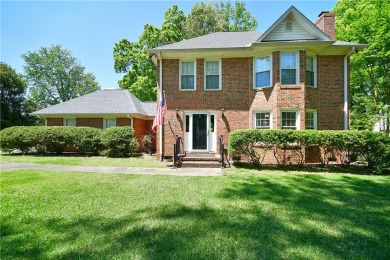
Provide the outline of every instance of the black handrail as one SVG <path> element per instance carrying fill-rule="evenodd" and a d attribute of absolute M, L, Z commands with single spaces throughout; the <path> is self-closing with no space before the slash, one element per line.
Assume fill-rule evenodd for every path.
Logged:
<path fill-rule="evenodd" d="M 226 166 L 230 167 L 230 163 L 227 157 L 225 146 L 222 134 L 219 138 L 220 148 L 220 163 L 221 163 L 223 168 L 226 168 Z"/>
<path fill-rule="evenodd" d="M 174 148 L 173 163 L 173 168 L 177 168 L 179 166 L 180 160 L 179 162 L 180 145 L 180 137 L 176 135 L 175 138 Z"/>

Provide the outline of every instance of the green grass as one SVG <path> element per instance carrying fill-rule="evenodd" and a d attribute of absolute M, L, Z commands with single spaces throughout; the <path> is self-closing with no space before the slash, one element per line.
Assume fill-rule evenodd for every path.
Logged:
<path fill-rule="evenodd" d="M 164 168 L 167 166 L 165 164 L 157 161 L 155 157 L 149 156 L 145 156 L 126 158 L 110 158 L 99 156 L 84 157 L 80 156 L 58 156 L 36 155 L 6 154 L 2 153 L 0 158 L 1 162 L 24 163 L 42 164 L 53 165 L 78 166 L 98 166 L 131 167 L 154 168 Z"/>
<path fill-rule="evenodd" d="M 386 176 L 365 176 L 346 174 L 313 174 L 303 173 L 287 174 L 276 171 L 269 171 L 265 174 L 234 174 L 235 170 L 222 177 L 185 177 L 108 174 L 90 174 L 26 170 L 1 172 L 1 259 L 27 258 L 54 259 L 100 258 L 129 259 L 266 259 L 279 258 L 332 259 L 384 259 L 390 256 L 390 178 Z"/>

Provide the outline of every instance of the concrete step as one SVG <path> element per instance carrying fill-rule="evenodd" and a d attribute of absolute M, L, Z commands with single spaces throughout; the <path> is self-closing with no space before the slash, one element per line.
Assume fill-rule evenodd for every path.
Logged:
<path fill-rule="evenodd" d="M 183 161 L 180 166 L 180 168 L 221 168 L 222 165 L 217 161 Z"/>

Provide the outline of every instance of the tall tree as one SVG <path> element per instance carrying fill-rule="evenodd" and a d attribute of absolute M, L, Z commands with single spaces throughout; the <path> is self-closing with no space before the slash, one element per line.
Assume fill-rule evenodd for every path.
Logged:
<path fill-rule="evenodd" d="M 162 26 L 158 28 L 150 24 L 146 24 L 138 42 L 130 42 L 124 39 L 115 44 L 114 51 L 114 67 L 116 72 L 121 73 L 126 73 L 123 78 L 119 83 L 120 87 L 129 90 L 140 99 L 144 101 L 149 100 L 156 100 L 156 68 L 146 52 L 146 49 L 154 48 L 163 45 L 168 44 L 218 31 L 240 31 L 255 30 L 257 26 L 257 20 L 245 9 L 245 3 L 237 1 L 234 6 L 224 3 L 215 4 L 202 2 L 193 6 L 189 15 L 186 17 L 183 11 L 179 10 L 177 5 L 172 6 L 165 12 L 164 19 Z"/>
<path fill-rule="evenodd" d="M 165 14 L 165 18 L 161 29 L 149 24 L 144 25 L 144 30 L 140 37 L 138 42 L 131 42 L 126 39 L 123 39 L 114 45 L 114 68 L 116 72 L 126 73 L 121 81 L 119 81 L 119 86 L 130 91 L 142 101 L 147 101 L 156 100 L 156 88 L 157 84 L 156 79 L 156 67 L 146 52 L 146 49 L 153 48 L 162 45 L 176 42 L 184 39 L 184 29 L 186 17 L 182 11 L 181 12 L 175 4 L 167 10 Z"/>
<path fill-rule="evenodd" d="M 229 31 L 255 31 L 258 25 L 256 18 L 251 15 L 249 11 L 246 10 L 246 6 L 245 2 L 236 1 L 234 6 L 229 2 L 221 2 L 217 4 L 217 8 L 224 16 L 225 21 L 229 26 Z"/>
<path fill-rule="evenodd" d="M 352 127 L 356 129 L 372 129 L 373 125 L 381 118 L 385 118 L 390 119 L 390 43 L 390 1 L 352 0 L 339 0 L 333 11 L 336 15 L 336 24 L 337 38 L 340 40 L 370 44 L 367 48 L 351 57 L 351 86 L 352 104 L 351 111 Z M 386 128 L 389 132 L 389 121 Z"/>
<path fill-rule="evenodd" d="M 216 5 L 215 5 L 210 2 L 206 3 L 202 2 L 201 3 L 197 3 L 192 6 L 190 13 L 188 16 L 185 29 L 187 38 L 192 38 L 208 34 L 215 32 L 228 31 L 229 25 L 225 15 L 223 12 L 219 12 Z"/>
<path fill-rule="evenodd" d="M 34 118 L 28 115 L 29 112 L 33 112 L 29 109 L 32 103 L 27 101 L 25 96 L 27 88 L 26 82 L 20 74 L 17 74 L 15 70 L 8 65 L 0 61 L 0 80 L 1 102 L 1 113 L 0 130 L 11 126 L 22 125 L 30 125 L 34 123 Z"/>
<path fill-rule="evenodd" d="M 28 52 L 22 55 L 26 63 L 24 67 L 30 87 L 29 92 L 30 97 L 37 103 L 39 107 L 45 107 L 69 100 L 76 97 L 92 92 L 100 88 L 93 74 L 85 72 L 85 68 L 78 63 L 69 50 L 63 48 L 59 45 L 54 45 L 48 48 L 44 47 L 35 52 Z"/>

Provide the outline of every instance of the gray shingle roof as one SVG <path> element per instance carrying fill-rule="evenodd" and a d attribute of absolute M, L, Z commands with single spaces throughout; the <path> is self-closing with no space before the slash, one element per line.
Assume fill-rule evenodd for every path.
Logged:
<path fill-rule="evenodd" d="M 145 103 L 141 101 L 127 90 L 118 89 L 112 90 L 105 89 L 107 90 L 99 90 L 62 103 L 45 108 L 31 113 L 33 115 L 70 115 L 74 114 L 77 115 L 94 115 L 117 114 L 138 114 L 146 116 L 155 116 L 156 102 L 149 102 Z M 152 106 L 154 110 L 151 109 Z"/>
<path fill-rule="evenodd" d="M 167 50 L 172 50 L 195 49 L 202 49 L 225 48 L 241 48 L 248 47 L 254 42 L 261 36 L 261 32 L 252 31 L 247 32 L 218 32 L 194 38 L 175 43 L 162 46 L 153 49 L 150 51 Z"/>

